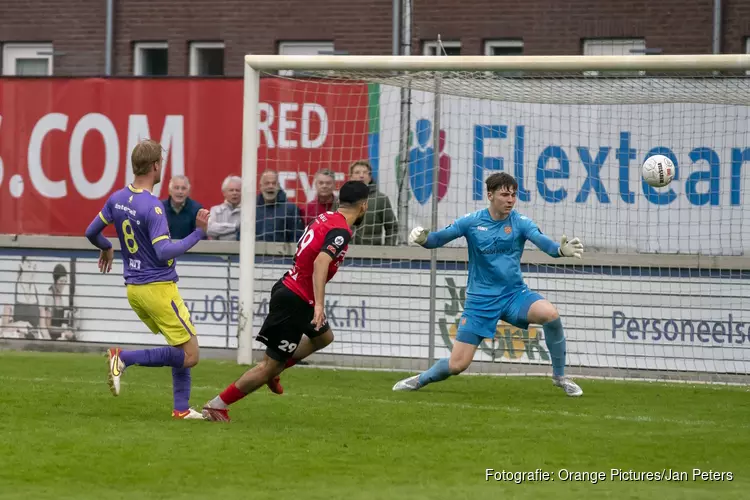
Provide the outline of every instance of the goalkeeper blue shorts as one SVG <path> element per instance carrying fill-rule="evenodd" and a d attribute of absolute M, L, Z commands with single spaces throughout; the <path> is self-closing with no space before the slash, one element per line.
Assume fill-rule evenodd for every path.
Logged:
<path fill-rule="evenodd" d="M 532 304 L 539 300 L 545 300 L 542 295 L 524 287 L 508 295 L 494 298 L 486 297 L 474 298 L 467 296 L 457 332 L 456 340 L 462 342 L 478 346 L 484 338 L 494 338 L 499 320 L 501 320 L 520 329 L 527 329 L 529 325 L 527 315 Z"/>

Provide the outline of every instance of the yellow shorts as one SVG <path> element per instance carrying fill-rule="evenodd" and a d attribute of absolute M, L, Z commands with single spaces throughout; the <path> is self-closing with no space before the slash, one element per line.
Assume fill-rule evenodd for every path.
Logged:
<path fill-rule="evenodd" d="M 190 314 L 179 293 L 176 283 L 172 282 L 158 282 L 142 285 L 127 285 L 127 292 L 129 303 L 138 316 L 154 334 L 162 333 L 170 345 L 175 346 L 188 342 L 196 333 L 190 318 Z"/>

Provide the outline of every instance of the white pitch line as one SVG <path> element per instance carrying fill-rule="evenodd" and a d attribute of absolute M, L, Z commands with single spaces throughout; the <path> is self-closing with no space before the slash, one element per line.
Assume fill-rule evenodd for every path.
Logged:
<path fill-rule="evenodd" d="M 689 426 L 717 426 L 721 423 L 710 420 L 697 420 L 677 419 L 639 415 L 632 416 L 591 414 L 561 410 L 551 410 L 519 407 L 506 405 L 486 405 L 466 403 L 437 402 L 433 401 L 374 398 L 337 395 L 333 394 L 326 395 L 300 394 L 286 393 L 282 397 L 287 397 L 307 399 L 334 400 L 371 403 L 376 404 L 425 406 L 426 407 L 464 409 L 470 410 L 500 412 L 516 414 L 529 413 L 540 415 L 553 416 L 582 419 L 600 419 L 636 423 L 648 423 L 671 424 Z M 5 376 L 0 376 L 0 381 L 69 384 L 101 385 L 106 388 L 106 380 L 97 381 L 88 379 L 56 378 L 39 377 L 33 378 Z M 132 385 L 135 390 L 139 387 L 160 389 L 165 386 L 160 384 L 136 383 Z M 193 385 L 192 389 L 222 391 L 223 387 L 199 385 Z M 741 424 L 732 426 L 741 429 L 750 428 L 750 424 Z"/>
<path fill-rule="evenodd" d="M 583 374 L 574 374 L 571 378 L 586 380 L 596 380 L 612 382 L 641 383 L 667 387 L 677 385 L 695 385 L 704 388 L 720 390 L 726 387 L 743 387 L 750 391 L 750 379 L 746 382 L 732 382 L 686 379 L 671 379 L 647 377 L 637 377 L 615 376 Z M 377 372 L 396 373 L 408 373 L 415 374 L 420 371 L 401 368 L 359 367 L 320 365 L 296 365 L 296 369 L 307 369 L 341 371 Z M 551 374 L 546 372 L 488 372 L 466 371 L 461 374 L 462 377 L 473 376 L 482 376 L 502 378 L 551 378 Z"/>
<path fill-rule="evenodd" d="M 611 415 L 589 414 L 572 412 L 564 410 L 550 410 L 522 408 L 504 405 L 496 406 L 467 403 L 454 403 L 427 401 L 419 400 L 415 401 L 382 399 L 376 398 L 363 398 L 337 395 L 323 396 L 301 394 L 296 397 L 319 399 L 330 399 L 358 401 L 381 404 L 397 404 L 418 405 L 434 407 L 459 408 L 473 410 L 513 413 L 531 413 L 535 414 L 579 418 L 603 419 L 639 423 L 665 423 L 695 426 L 718 425 L 718 422 L 705 420 L 690 420 L 643 416 L 631 416 Z M 750 425 L 739 425 L 740 428 L 750 428 Z"/>

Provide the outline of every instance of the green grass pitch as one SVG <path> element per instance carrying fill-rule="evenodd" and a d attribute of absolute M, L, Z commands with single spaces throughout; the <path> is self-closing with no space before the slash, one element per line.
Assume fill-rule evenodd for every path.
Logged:
<path fill-rule="evenodd" d="M 91 355 L 0 352 L 0 499 L 182 499 L 205 498 L 240 499 L 410 499 L 549 498 L 557 500 L 580 497 L 630 499 L 747 499 L 750 489 L 750 391 L 745 387 L 579 380 L 586 394 L 581 398 L 568 398 L 546 378 L 459 376 L 415 393 L 392 393 L 391 386 L 405 374 L 293 367 L 284 374 L 285 395 L 276 397 L 265 388 L 233 406 L 231 424 L 171 420 L 171 370 L 133 367 L 124 374 L 121 397 L 113 398 L 107 390 L 104 357 Z M 193 371 L 192 405 L 198 407 L 241 374 L 244 368 L 233 363 L 204 360 Z M 687 479 L 679 481 L 653 480 L 627 481 L 610 478 L 612 468 L 642 473 L 687 472 Z M 486 480 L 486 470 L 517 472 L 539 470 L 550 474 L 552 480 L 522 482 Z M 560 470 L 605 474 L 606 478 L 597 482 L 561 477 Z M 732 480 L 711 481 L 693 478 L 693 470 L 732 473 Z"/>

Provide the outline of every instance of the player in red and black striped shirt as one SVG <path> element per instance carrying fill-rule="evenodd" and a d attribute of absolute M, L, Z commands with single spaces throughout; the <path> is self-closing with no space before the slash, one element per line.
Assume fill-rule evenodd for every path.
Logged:
<path fill-rule="evenodd" d="M 345 256 L 352 233 L 350 227 L 361 223 L 367 210 L 369 187 L 360 181 L 349 181 L 342 186 L 339 193 L 339 209 L 335 212 L 325 212 L 314 219 L 307 227 L 297 246 L 292 268 L 272 287 L 268 314 L 256 338 L 267 346 L 264 359 L 204 406 L 203 414 L 206 419 L 217 421 L 229 421 L 228 406 L 266 384 L 279 394 L 281 390 L 277 376 L 287 367 L 330 344 L 333 339 L 333 334 L 325 318 L 325 285 L 336 273 Z"/>

